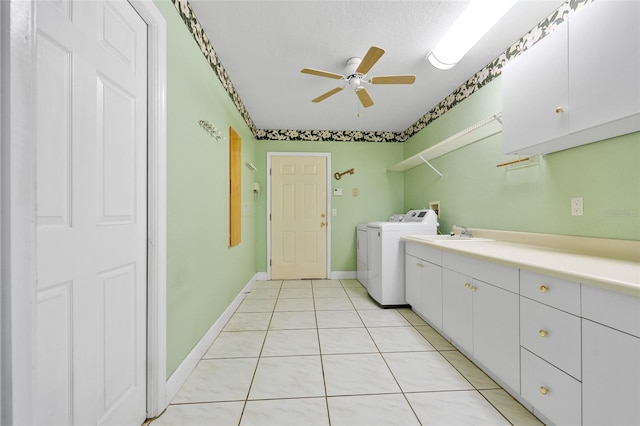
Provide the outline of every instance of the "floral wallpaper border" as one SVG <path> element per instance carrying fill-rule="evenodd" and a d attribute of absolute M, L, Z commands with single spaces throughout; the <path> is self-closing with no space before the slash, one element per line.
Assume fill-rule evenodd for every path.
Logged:
<path fill-rule="evenodd" d="M 206 35 L 193 10 L 187 0 L 171 0 L 210 65 L 253 134 L 258 140 L 307 141 L 366 142 L 404 142 L 455 106 L 500 75 L 501 71 L 505 64 L 525 51 L 547 35 L 566 19 L 569 11 L 575 11 L 595 0 L 569 0 L 562 5 L 504 52 L 479 71 L 403 132 L 373 131 L 355 131 L 267 129 L 257 129 Z"/>

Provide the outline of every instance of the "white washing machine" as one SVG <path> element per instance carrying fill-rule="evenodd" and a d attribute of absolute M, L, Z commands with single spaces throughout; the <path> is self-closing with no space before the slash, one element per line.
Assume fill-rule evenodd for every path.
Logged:
<path fill-rule="evenodd" d="M 357 227 L 357 280 L 366 288 L 368 285 L 368 261 L 367 224 L 358 224 Z M 405 214 L 394 214 L 388 218 L 388 222 L 401 222 L 405 219 Z"/>
<path fill-rule="evenodd" d="M 367 224 L 367 288 L 369 295 L 383 307 L 406 305 L 405 295 L 404 266 L 405 248 L 400 238 L 409 235 L 436 235 L 438 226 L 437 217 L 434 211 L 429 209 L 422 210 L 410 210 L 400 222 L 371 222 Z"/>

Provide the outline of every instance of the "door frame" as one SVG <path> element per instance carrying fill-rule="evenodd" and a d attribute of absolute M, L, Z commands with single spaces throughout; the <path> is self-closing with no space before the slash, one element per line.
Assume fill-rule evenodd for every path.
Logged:
<path fill-rule="evenodd" d="M 325 157 L 327 162 L 326 175 L 326 195 L 327 217 L 326 271 L 327 279 L 331 278 L 331 211 L 331 153 L 321 152 L 267 152 L 267 196 L 266 200 L 267 206 L 266 212 L 267 244 L 266 260 L 267 274 L 267 279 L 271 280 L 271 267 L 270 263 L 271 255 L 271 189 L 271 175 L 272 157 L 283 156 L 308 157 L 314 156 L 321 157 Z"/>
<path fill-rule="evenodd" d="M 0 393 L 2 397 L 0 412 L 0 424 L 32 424 L 32 367 L 35 356 L 36 224 L 36 125 L 36 112 L 35 71 L 36 67 L 35 8 L 34 1 L 11 0 L 0 2 L 0 60 L 2 67 L 0 78 L 0 176 L 0 233 L 2 237 L 0 249 Z M 127 0 L 147 24 L 148 44 L 147 161 L 147 222 L 148 226 L 147 243 L 147 417 L 158 416 L 168 405 L 166 390 L 166 64 L 166 20 L 152 0 Z"/>

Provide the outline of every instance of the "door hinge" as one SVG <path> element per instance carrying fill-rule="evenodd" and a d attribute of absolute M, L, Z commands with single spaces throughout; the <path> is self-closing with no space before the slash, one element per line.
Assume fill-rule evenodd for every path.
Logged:
<path fill-rule="evenodd" d="M 270 258 L 269 262 L 269 266 L 272 266 L 272 261 Z"/>
<path fill-rule="evenodd" d="M 271 221 L 271 212 L 269 215 L 269 221 Z"/>

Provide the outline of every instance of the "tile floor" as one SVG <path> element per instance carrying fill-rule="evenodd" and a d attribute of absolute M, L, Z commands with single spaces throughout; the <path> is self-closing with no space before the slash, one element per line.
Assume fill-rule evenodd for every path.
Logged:
<path fill-rule="evenodd" d="M 178 425 L 368 425 L 537 425 L 542 424 L 443 338 L 409 309 L 380 309 L 357 280 L 261 281 L 256 283 L 165 412 L 151 422 L 151 426 Z"/>

